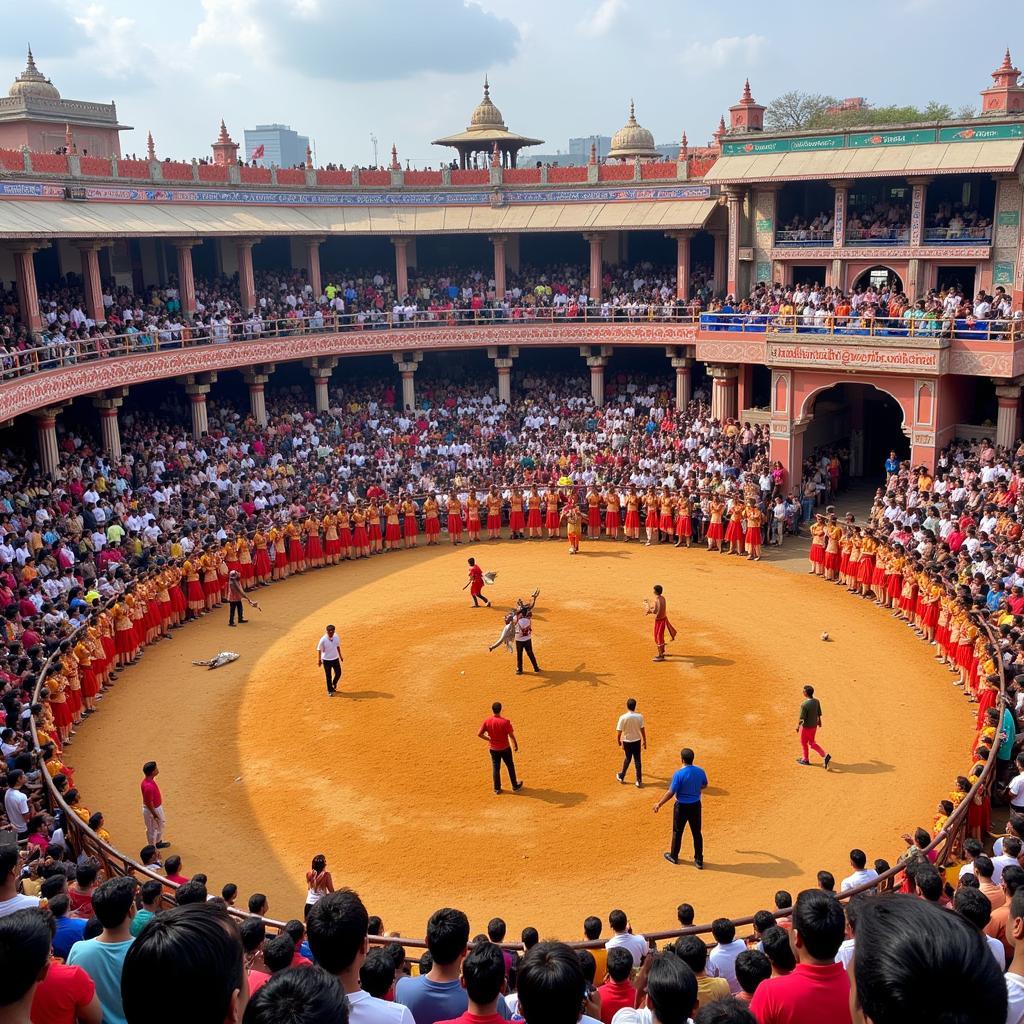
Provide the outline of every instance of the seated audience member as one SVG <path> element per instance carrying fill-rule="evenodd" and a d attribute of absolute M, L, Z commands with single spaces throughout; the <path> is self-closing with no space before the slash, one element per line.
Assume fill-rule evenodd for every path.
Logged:
<path fill-rule="evenodd" d="M 762 934 L 763 951 L 768 958 L 772 966 L 772 977 L 778 977 L 790 974 L 796 966 L 796 960 L 790 940 L 790 932 L 776 925 L 765 930 Z"/>
<path fill-rule="evenodd" d="M 102 1007 L 104 1024 L 121 1024 L 126 1018 L 122 1003 L 122 977 L 123 965 L 134 940 L 130 932 L 131 919 L 134 914 L 137 882 L 132 876 L 111 878 L 98 885 L 92 895 L 93 910 L 102 928 L 101 935 L 74 943 L 68 957 L 68 964 L 82 967 L 93 981 Z"/>
<path fill-rule="evenodd" d="M 266 933 L 266 926 L 262 918 L 251 916 L 241 921 L 239 928 L 242 943 L 245 968 L 248 978 L 250 995 L 256 991 L 269 980 L 270 974 L 265 965 L 262 956 Z"/>
<path fill-rule="evenodd" d="M 267 896 L 261 893 L 254 893 L 249 897 L 247 905 L 249 913 L 265 917 L 269 915 L 269 902 Z"/>
<path fill-rule="evenodd" d="M 1001 886 L 1006 896 L 1006 902 L 999 908 L 992 912 L 989 923 L 984 930 L 986 935 L 998 939 L 1003 945 L 1007 961 L 1013 958 L 1014 953 L 1009 926 L 1012 898 L 1024 885 L 1024 869 L 1017 865 L 1009 865 L 1004 870 L 1002 874 Z"/>
<path fill-rule="evenodd" d="M 629 950 L 622 947 L 607 950 L 607 975 L 609 980 L 597 988 L 601 1006 L 601 1019 L 604 1024 L 610 1024 L 611 1019 L 620 1008 L 634 1006 L 637 992 L 630 980 L 633 969 L 633 958 Z"/>
<path fill-rule="evenodd" d="M 244 1011 L 243 1024 L 349 1024 L 348 1004 L 344 991 L 336 978 L 318 967 L 310 968 L 289 968 L 276 974 L 251 997 Z"/>
<path fill-rule="evenodd" d="M 629 929 L 629 924 L 627 916 L 622 910 L 616 909 L 609 914 L 609 924 L 612 929 L 613 934 L 605 944 L 607 951 L 619 947 L 623 947 L 629 950 L 632 956 L 634 968 L 639 967 L 648 949 L 647 943 L 643 936 L 633 934 Z"/>
<path fill-rule="evenodd" d="M 528 1024 L 577 1024 L 582 1012 L 584 993 L 584 977 L 574 950 L 562 942 L 538 942 L 524 955 L 518 973 L 519 1011 Z"/>
<path fill-rule="evenodd" d="M 294 941 L 285 931 L 265 941 L 263 948 L 263 962 L 272 976 L 291 966 L 296 950 Z"/>
<path fill-rule="evenodd" d="M 694 923 L 695 911 L 692 905 L 688 903 L 680 903 L 677 908 L 677 919 L 681 928 L 691 927 Z"/>
<path fill-rule="evenodd" d="M 392 1000 L 396 977 L 394 959 L 386 947 L 375 946 L 370 948 L 359 972 L 360 985 L 362 990 L 377 998 Z"/>
<path fill-rule="evenodd" d="M 749 1007 L 760 1024 L 820 1024 L 826 1020 L 831 1024 L 850 1024 L 849 980 L 843 966 L 834 961 L 846 931 L 842 905 L 832 895 L 821 890 L 805 890 L 799 894 L 793 909 L 792 940 L 797 963 L 793 972 L 783 977 L 774 977 L 760 983 Z"/>
<path fill-rule="evenodd" d="M 709 962 L 713 973 L 727 981 L 732 994 L 739 993 L 740 987 L 736 979 L 734 966 L 736 957 L 747 947 L 744 942 L 736 938 L 736 927 L 729 918 L 719 918 L 712 922 L 712 933 L 716 943 L 709 955 Z"/>
<path fill-rule="evenodd" d="M 817 880 L 819 889 L 830 893 L 834 893 L 835 887 L 835 877 L 831 872 L 823 870 L 817 873 Z"/>
<path fill-rule="evenodd" d="M 978 1024 L 1021 1019 L 1007 1017 L 1007 987 L 993 958 L 977 938 L 976 929 L 961 917 L 907 896 L 896 894 L 867 899 L 858 915 L 856 952 L 849 975 L 854 1024 L 926 1024 L 945 1021 Z"/>
<path fill-rule="evenodd" d="M 238 888 L 236 884 L 232 883 L 227 883 L 222 888 L 221 897 L 227 907 L 234 907 L 238 892 Z"/>
<path fill-rule="evenodd" d="M 791 893 L 786 890 L 779 890 L 775 893 L 774 900 L 776 911 L 791 911 L 793 904 L 793 899 Z M 787 915 L 776 919 L 776 925 L 787 930 L 791 929 L 791 915 Z"/>
<path fill-rule="evenodd" d="M 646 984 L 645 1008 L 628 1008 L 620 1010 L 614 1018 L 614 1024 L 683 1024 L 688 1021 L 698 1003 L 697 980 L 692 970 L 676 955 L 670 952 L 652 953 Z"/>
<path fill-rule="evenodd" d="M 163 888 L 162 884 L 154 879 L 150 879 L 143 883 L 140 890 L 141 907 L 135 914 L 130 927 L 130 932 L 133 937 L 137 937 L 149 921 L 159 912 Z"/>
<path fill-rule="evenodd" d="M 772 912 L 765 910 L 756 911 L 753 917 L 752 927 L 754 932 L 753 941 L 754 947 L 763 952 L 762 939 L 763 933 L 769 928 L 776 926 L 776 920 Z"/>
<path fill-rule="evenodd" d="M 95 860 L 90 858 L 79 863 L 76 868 L 74 882 L 67 888 L 72 915 L 86 919 L 92 916 L 94 911 L 93 896 L 98 884 L 98 877 L 101 865 Z"/>
<path fill-rule="evenodd" d="M 103 1017 L 103 1009 L 97 996 L 94 983 L 83 968 L 51 960 L 36 990 L 32 1001 L 31 1016 L 32 1024 L 101 1024 Z M 56 934 L 56 924 L 51 913 L 43 912 L 43 916 L 50 928 L 52 936 Z"/>
<path fill-rule="evenodd" d="M 1006 967 L 1006 959 L 1003 945 L 998 939 L 986 934 L 985 930 L 991 919 L 991 904 L 987 896 L 978 889 L 970 887 L 961 887 L 954 893 L 953 910 L 977 929 L 982 935 L 1000 970 L 1004 971 Z"/>
<path fill-rule="evenodd" d="M 291 937 L 295 947 L 295 954 L 293 959 L 292 966 L 312 966 L 312 955 L 306 940 L 306 932 L 304 923 L 297 919 L 291 919 L 286 922 L 283 930 Z"/>
<path fill-rule="evenodd" d="M 71 948 L 82 939 L 86 924 L 85 920 L 72 917 L 69 913 L 70 905 L 66 893 L 61 892 L 47 900 L 47 909 L 53 914 L 54 922 L 53 954 L 62 960 L 66 961 Z"/>
<path fill-rule="evenodd" d="M 317 964 L 337 978 L 347 997 L 349 1005 L 349 1024 L 413 1024 L 413 1016 L 407 1007 L 397 1002 L 388 1002 L 360 989 L 359 974 L 368 952 L 368 914 L 359 896 L 351 890 L 343 889 L 322 896 L 310 909 L 306 924 L 309 942 Z"/>
<path fill-rule="evenodd" d="M 772 976 L 772 965 L 764 953 L 755 949 L 748 949 L 739 954 L 736 960 L 736 972 L 741 991 L 736 997 L 739 1001 L 749 1003 L 759 985 Z"/>
<path fill-rule="evenodd" d="M 700 1007 L 693 1018 L 694 1024 L 758 1024 L 757 1020 L 750 1011 L 746 1003 L 737 997 Z"/>
<path fill-rule="evenodd" d="M 121 991 L 126 1024 L 240 1024 L 248 998 L 242 947 L 238 929 L 225 908 L 212 902 L 174 907 L 158 914 L 132 944 L 124 961 Z"/>
<path fill-rule="evenodd" d="M 38 982 L 44 977 L 50 955 L 51 931 L 43 915 L 34 909 L 20 909 L 0 917 L 0 1020 L 14 1024 L 25 1024 L 31 1020 L 31 1009 Z"/>
<path fill-rule="evenodd" d="M 692 935 L 679 937 L 674 944 L 674 954 L 692 970 L 697 979 L 698 997 L 701 1005 L 730 997 L 730 988 L 728 980 L 722 977 L 710 977 L 706 972 L 708 961 L 708 950 L 700 936 Z"/>
<path fill-rule="evenodd" d="M 206 884 L 197 877 L 193 877 L 179 887 L 175 892 L 174 896 L 176 905 L 183 905 L 207 902 L 208 894 Z"/>
<path fill-rule="evenodd" d="M 503 1024 L 503 1018 L 497 1013 L 497 1007 L 505 981 L 505 963 L 501 948 L 489 941 L 475 943 L 462 962 L 462 981 L 467 997 L 467 1011 L 446 1024 Z"/>
<path fill-rule="evenodd" d="M 843 879 L 840 885 L 840 892 L 844 893 L 849 890 L 872 882 L 877 879 L 879 873 L 872 868 L 867 868 L 867 857 L 863 850 L 856 849 L 850 850 L 850 864 L 853 869 L 852 873 Z"/>
<path fill-rule="evenodd" d="M 603 947 L 594 947 L 589 950 L 595 958 L 595 981 L 600 984 L 603 980 L 607 972 L 607 949 Z M 583 925 L 585 940 L 594 941 L 600 938 L 602 923 L 599 917 L 589 915 L 585 920 Z"/>
<path fill-rule="evenodd" d="M 172 855 L 167 857 L 164 863 L 165 872 L 167 880 L 178 885 L 183 885 L 190 880 L 188 876 L 184 876 L 181 871 L 182 865 L 181 857 L 177 855 Z"/>

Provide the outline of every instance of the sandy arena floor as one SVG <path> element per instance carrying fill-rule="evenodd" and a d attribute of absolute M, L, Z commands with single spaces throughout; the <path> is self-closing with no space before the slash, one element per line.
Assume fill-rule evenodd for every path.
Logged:
<path fill-rule="evenodd" d="M 336 884 L 354 886 L 389 928 L 419 937 L 432 910 L 451 903 L 469 912 L 474 933 L 500 913 L 514 936 L 527 924 L 566 938 L 582 937 L 582 918 L 622 906 L 638 930 L 672 928 L 678 902 L 694 903 L 699 921 L 769 907 L 776 888 L 804 888 L 821 867 L 845 875 L 851 845 L 892 860 L 907 826 L 931 823 L 935 805 L 964 763 L 971 731 L 970 711 L 925 647 L 889 615 L 807 575 L 725 556 L 600 542 L 570 559 L 563 541 L 418 549 L 313 572 L 260 591 L 251 623 L 228 633 L 226 607 L 148 651 L 139 666 L 124 674 L 68 752 L 86 806 L 103 811 L 116 845 L 133 854 L 145 843 L 137 785 L 144 760 L 159 760 L 170 836 L 188 874 L 205 870 L 216 893 L 226 881 L 269 894 L 271 916 L 301 916 L 304 872 L 313 854 L 325 852 Z M 652 813 L 685 744 L 693 747 L 711 779 L 705 802 L 706 871 L 666 864 L 672 806 Z M 521 793 L 493 795 L 487 749 L 477 732 L 494 699 L 502 700 L 520 741 Z M 512 656 L 486 650 L 501 630 L 503 608 L 540 586 L 534 644 L 543 673 L 515 677 Z M 628 695 L 637 697 L 648 729 L 644 791 L 619 784 L 615 723 Z M 798 766 L 795 727 L 802 683 L 813 681 L 825 708 L 821 742 L 834 754 L 833 772 Z M 651 621 L 640 604 L 654 582 L 662 582 L 679 635 L 666 664 L 652 664 Z M 343 641 L 344 673 L 338 697 L 328 700 L 313 648 L 327 621 L 337 622 Z M 462 586 L 470 553 L 499 577 L 487 591 L 496 607 L 474 610 Z M 239 651 L 239 661 L 211 673 L 189 663 L 224 649 Z M 693 857 L 688 835 L 681 855 Z"/>

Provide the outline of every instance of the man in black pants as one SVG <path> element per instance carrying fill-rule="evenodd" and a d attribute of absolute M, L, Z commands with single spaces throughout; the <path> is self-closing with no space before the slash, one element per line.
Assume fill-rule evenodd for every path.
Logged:
<path fill-rule="evenodd" d="M 229 626 L 235 626 L 236 622 L 244 623 L 249 621 L 244 617 L 242 603 L 244 599 L 252 607 L 256 607 L 255 603 L 248 598 L 241 583 L 240 573 L 236 570 L 232 570 L 229 574 L 228 590 L 229 612 Z"/>
<path fill-rule="evenodd" d="M 341 676 L 341 663 L 343 659 L 340 653 L 340 639 L 337 635 L 333 624 L 327 624 L 325 633 L 317 643 L 318 665 L 322 667 L 325 673 L 328 697 L 333 697 Z"/>
<path fill-rule="evenodd" d="M 513 749 L 518 753 L 518 745 L 511 721 L 501 714 L 502 706 L 500 702 L 493 702 L 492 707 L 492 715 L 484 721 L 478 734 L 479 737 L 488 741 L 492 767 L 492 780 L 495 794 L 501 794 L 501 764 L 504 763 L 508 772 L 513 791 L 519 791 L 524 783 L 517 779 L 516 771 L 512 753 Z"/>
<path fill-rule="evenodd" d="M 517 609 L 515 620 L 515 631 L 514 635 L 517 661 L 517 674 L 523 674 L 523 654 L 526 653 L 531 663 L 535 673 L 541 672 L 533 651 L 532 640 L 532 608 L 524 606 Z"/>
<path fill-rule="evenodd" d="M 694 846 L 694 864 L 699 869 L 703 868 L 702 807 L 701 801 L 702 791 L 709 785 L 705 771 L 694 764 L 694 751 L 688 747 L 680 751 L 682 767 L 674 773 L 668 790 L 653 807 L 656 814 L 665 803 L 675 798 L 671 851 L 664 853 L 664 858 L 672 864 L 677 864 L 683 833 L 688 823 L 691 828 Z"/>
<path fill-rule="evenodd" d="M 626 702 L 627 712 L 621 715 L 617 723 L 617 738 L 619 746 L 623 749 L 624 759 L 621 771 L 615 774 L 618 780 L 623 785 L 626 781 L 625 776 L 631 762 L 635 763 L 636 780 L 635 784 L 638 789 L 643 787 L 641 750 L 646 749 L 647 743 L 644 719 L 642 715 L 636 711 L 637 701 L 631 697 Z"/>

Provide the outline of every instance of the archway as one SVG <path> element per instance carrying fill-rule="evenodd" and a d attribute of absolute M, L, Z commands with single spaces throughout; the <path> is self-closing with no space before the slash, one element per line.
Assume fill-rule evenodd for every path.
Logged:
<path fill-rule="evenodd" d="M 870 384 L 855 382 L 841 382 L 825 388 L 809 396 L 804 402 L 803 419 L 807 424 L 803 439 L 804 460 L 810 460 L 824 453 L 836 452 L 840 459 L 843 479 L 860 479 L 876 481 L 882 477 L 885 460 L 893 450 L 900 459 L 909 458 L 911 450 L 904 408 L 896 397 Z"/>
<path fill-rule="evenodd" d="M 875 265 L 865 270 L 856 277 L 851 286 L 854 290 L 859 287 L 865 288 L 872 286 L 878 290 L 887 286 L 894 287 L 898 290 L 903 290 L 903 282 L 901 276 L 887 266 L 881 265 Z"/>

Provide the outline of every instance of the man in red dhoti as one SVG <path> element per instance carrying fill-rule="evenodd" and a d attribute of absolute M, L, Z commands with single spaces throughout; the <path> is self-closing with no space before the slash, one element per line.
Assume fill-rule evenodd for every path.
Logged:
<path fill-rule="evenodd" d="M 467 583 L 464 585 L 463 590 L 469 587 L 474 607 L 479 607 L 481 600 L 486 607 L 491 607 L 491 602 L 483 595 L 484 581 L 484 575 L 482 570 L 476 563 L 474 558 L 470 557 L 468 560 L 469 567 Z"/>
<path fill-rule="evenodd" d="M 665 661 L 665 634 L 667 630 L 671 640 L 675 640 L 677 632 L 667 617 L 667 602 L 663 595 L 663 587 L 659 585 L 654 585 L 653 590 L 655 596 L 653 603 L 645 601 L 646 614 L 655 616 L 654 639 L 657 649 L 657 653 L 653 660 L 658 662 Z"/>

